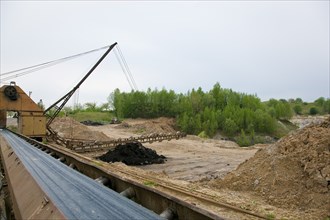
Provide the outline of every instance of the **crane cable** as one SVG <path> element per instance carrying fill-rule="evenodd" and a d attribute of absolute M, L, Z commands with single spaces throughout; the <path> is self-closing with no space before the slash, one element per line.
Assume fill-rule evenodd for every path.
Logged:
<path fill-rule="evenodd" d="M 121 57 L 125 67 L 126 67 L 127 72 L 135 89 L 136 90 L 138 90 L 138 88 L 134 78 L 133 77 L 131 72 L 126 61 L 125 57 L 124 57 L 122 52 L 119 46 L 120 45 L 117 45 L 117 49 Z"/>
<path fill-rule="evenodd" d="M 118 62 L 119 63 L 122 70 L 128 82 L 130 87 L 131 87 L 132 90 L 134 90 L 134 88 L 130 80 L 126 71 L 120 58 L 117 51 L 115 49 L 114 52 Z"/>
<path fill-rule="evenodd" d="M 131 73 L 128 66 L 126 61 L 122 53 L 117 45 L 116 50 L 114 50 L 115 55 L 118 61 L 125 76 L 132 90 L 138 90 L 137 86 Z"/>
<path fill-rule="evenodd" d="M 1 74 L 1 76 L 8 75 L 10 75 L 1 79 L 1 80 L 5 81 L 11 79 L 25 75 L 42 69 L 67 61 L 77 57 L 81 56 L 98 51 L 108 48 L 110 46 L 107 46 L 103 47 L 85 52 L 62 58 L 54 60 L 39 64 L 27 67 L 12 71 L 6 72 Z M 11 75 L 14 74 L 16 75 Z"/>
<path fill-rule="evenodd" d="M 9 75 L 7 77 L 1 78 L 1 81 L 5 81 L 35 72 L 48 67 L 53 66 L 66 61 L 79 57 L 84 55 L 102 50 L 107 48 L 111 46 L 106 46 L 100 48 L 81 53 L 62 58 L 50 61 L 35 65 L 7 72 L 0 74 L 0 77 L 3 76 Z M 115 49 L 117 49 L 118 50 L 114 50 L 115 54 L 116 57 L 132 90 L 138 90 L 137 84 L 136 83 L 128 66 L 128 65 L 118 44 L 117 44 Z"/>

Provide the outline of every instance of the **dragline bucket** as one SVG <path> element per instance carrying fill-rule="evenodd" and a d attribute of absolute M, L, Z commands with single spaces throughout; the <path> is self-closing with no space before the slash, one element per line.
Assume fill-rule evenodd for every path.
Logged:
<path fill-rule="evenodd" d="M 7 111 L 14 111 L 18 113 L 18 132 L 22 134 L 27 136 L 41 138 L 46 135 L 46 118 L 43 113 L 43 109 L 39 106 L 18 86 L 13 82 L 11 82 L 10 85 L 5 85 L 0 88 L 0 128 L 5 128 L 7 120 Z"/>

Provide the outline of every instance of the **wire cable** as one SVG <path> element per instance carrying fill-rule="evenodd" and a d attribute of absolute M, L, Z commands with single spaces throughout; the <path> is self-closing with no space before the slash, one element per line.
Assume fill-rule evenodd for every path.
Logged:
<path fill-rule="evenodd" d="M 139 90 L 138 89 L 137 85 L 133 77 L 126 61 L 125 57 L 124 57 L 122 52 L 118 44 L 117 47 L 119 53 L 121 57 L 125 67 L 126 67 L 126 70 L 128 74 L 135 89 L 135 90 Z"/>
<path fill-rule="evenodd" d="M 77 54 L 62 58 L 50 61 L 35 65 L 23 68 L 20 69 L 7 72 L 0 74 L 3 76 L 12 74 L 17 73 L 17 74 L 14 76 L 13 76 L 2 78 L 2 80 L 7 80 L 13 78 L 19 77 L 20 76 L 25 75 L 32 72 L 37 71 L 44 68 L 55 65 L 59 63 L 64 62 L 77 57 L 85 55 L 91 53 L 108 48 L 110 46 L 106 46 L 104 47 L 103 47 L 85 52 Z M 18 73 L 16 72 L 20 72 L 22 73 Z"/>
<path fill-rule="evenodd" d="M 67 60 L 59 62 L 54 62 L 47 64 L 46 64 L 42 66 L 36 67 L 32 69 L 26 70 L 28 71 L 23 71 L 23 72 L 12 75 L 10 75 L 1 79 L 4 81 L 5 81 L 15 78 L 26 75 L 30 73 L 35 72 L 42 69 L 52 66 L 53 66 L 62 62 L 69 61 Z"/>
<path fill-rule="evenodd" d="M 128 75 L 122 62 L 120 59 L 120 58 L 117 51 L 115 49 L 114 51 L 115 55 L 118 61 L 125 76 L 132 90 L 134 90 L 134 88 L 131 81 L 130 80 Z"/>

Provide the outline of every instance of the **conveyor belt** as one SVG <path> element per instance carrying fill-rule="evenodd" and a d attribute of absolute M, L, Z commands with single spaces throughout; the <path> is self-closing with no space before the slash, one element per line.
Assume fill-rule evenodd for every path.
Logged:
<path fill-rule="evenodd" d="M 54 158 L 43 152 L 37 149 L 27 142 L 6 130 L 2 130 L 0 133 L 7 141 L 13 149 L 15 153 L 40 186 L 59 209 L 69 219 L 156 219 L 162 219 L 160 216 L 126 198 L 106 187 L 87 177 L 63 164 Z"/>

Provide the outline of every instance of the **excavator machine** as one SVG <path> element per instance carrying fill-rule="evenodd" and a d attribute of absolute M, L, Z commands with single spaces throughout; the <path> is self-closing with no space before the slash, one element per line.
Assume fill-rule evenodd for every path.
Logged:
<path fill-rule="evenodd" d="M 76 86 L 65 95 L 44 111 L 41 107 L 37 104 L 18 86 L 13 82 L 10 83 L 10 85 L 5 85 L 0 88 L 0 129 L 6 128 L 7 124 L 7 111 L 12 111 L 17 112 L 18 118 L 18 133 L 31 137 L 40 141 L 44 137 L 46 136 L 47 130 L 51 134 L 55 133 L 51 129 L 50 125 L 55 118 L 64 106 L 75 92 L 80 86 L 91 74 L 96 68 L 115 46 L 118 43 L 113 43 L 115 44 L 110 45 L 107 51 L 103 55 L 84 77 L 78 82 Z M 50 113 L 50 109 L 55 109 L 51 115 Z M 58 107 L 58 103 L 60 106 Z"/>
<path fill-rule="evenodd" d="M 107 141 L 93 141 L 66 139 L 58 135 L 50 126 L 53 121 L 79 87 L 80 87 L 91 74 L 110 52 L 118 43 L 113 43 L 102 56 L 79 82 L 66 94 L 45 110 L 44 110 L 37 104 L 18 86 L 13 82 L 0 88 L 0 129 L 6 127 L 7 111 L 14 111 L 18 113 L 18 133 L 28 136 L 40 141 L 45 137 L 52 139 L 61 144 L 73 150 L 88 151 L 112 148 L 119 144 L 134 142 L 138 141 L 142 143 L 166 140 L 177 139 L 185 136 L 185 134 L 180 132 L 173 134 L 152 134 L 147 136 L 143 136 L 132 138 L 122 139 Z"/>
<path fill-rule="evenodd" d="M 18 122 L 18 132 L 24 135 L 40 140 L 46 136 L 46 117 L 43 112 L 43 109 L 30 98 L 20 87 L 15 84 L 15 82 L 11 82 L 10 85 L 5 85 L 0 88 L 0 129 L 6 127 L 7 121 L 7 112 L 12 111 L 17 112 Z"/>

